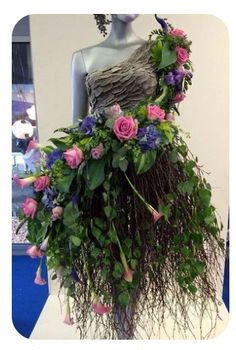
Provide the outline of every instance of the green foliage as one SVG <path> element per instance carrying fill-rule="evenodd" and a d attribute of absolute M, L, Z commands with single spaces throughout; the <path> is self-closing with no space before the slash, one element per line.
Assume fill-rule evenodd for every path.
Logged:
<path fill-rule="evenodd" d="M 130 297 L 129 293 L 127 290 L 122 292 L 118 295 L 118 300 L 120 304 L 122 307 L 126 307 L 129 303 Z"/>
<path fill-rule="evenodd" d="M 84 174 L 86 182 L 87 185 L 90 190 L 94 190 L 103 183 L 103 182 L 105 178 L 104 167 L 105 169 L 106 158 L 104 157 L 100 158 L 102 159 L 96 160 L 92 160 L 94 159 L 89 160 L 84 169 Z"/>
<path fill-rule="evenodd" d="M 155 162 L 157 154 L 158 153 L 154 150 L 150 150 L 143 153 L 140 152 L 140 153 L 134 157 L 133 161 L 136 174 L 141 174 L 147 171 L 152 167 Z"/>
<path fill-rule="evenodd" d="M 49 141 L 50 141 L 58 148 L 64 151 L 71 147 L 73 145 L 72 138 L 71 140 L 70 136 L 65 136 L 67 137 L 55 138 L 50 138 Z"/>
<path fill-rule="evenodd" d="M 162 52 L 161 61 L 159 65 L 158 70 L 160 70 L 167 67 L 176 62 L 177 58 L 176 55 L 176 51 L 170 47 L 169 43 L 165 41 Z"/>

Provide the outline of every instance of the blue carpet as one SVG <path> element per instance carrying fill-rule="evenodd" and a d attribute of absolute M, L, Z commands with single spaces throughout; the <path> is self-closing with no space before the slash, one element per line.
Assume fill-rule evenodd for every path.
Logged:
<path fill-rule="evenodd" d="M 12 263 L 12 317 L 13 323 L 17 331 L 24 337 L 29 338 L 31 333 L 43 307 L 48 297 L 48 284 L 41 286 L 34 284 L 35 273 L 39 264 L 40 259 L 32 259 L 27 256 L 13 256 Z M 42 277 L 47 281 L 47 272 L 45 262 L 45 260 L 42 265 Z"/>

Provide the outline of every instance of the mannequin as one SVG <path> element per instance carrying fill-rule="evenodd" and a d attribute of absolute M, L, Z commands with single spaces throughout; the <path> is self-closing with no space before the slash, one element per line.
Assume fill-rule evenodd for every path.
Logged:
<path fill-rule="evenodd" d="M 118 63 L 124 60 L 128 57 L 139 47 L 146 41 L 139 37 L 134 33 L 131 23 L 139 16 L 136 14 L 112 14 L 112 27 L 109 36 L 103 41 L 97 45 L 82 49 L 74 53 L 72 57 L 72 112 L 73 124 L 77 121 L 78 117 L 83 117 L 87 115 L 88 111 L 88 100 L 85 82 L 86 75 L 96 70 L 105 68 Z"/>

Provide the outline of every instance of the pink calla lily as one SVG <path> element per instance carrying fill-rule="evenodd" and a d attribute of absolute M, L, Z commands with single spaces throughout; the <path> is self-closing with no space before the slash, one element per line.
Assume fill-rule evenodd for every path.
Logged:
<path fill-rule="evenodd" d="M 39 258 L 43 256 L 43 254 L 39 248 L 37 246 L 33 245 L 34 246 L 31 246 L 27 249 L 26 254 L 32 258 Z"/>
<path fill-rule="evenodd" d="M 128 282 L 132 282 L 133 278 L 134 271 L 128 267 L 127 268 L 123 276 L 124 280 L 126 280 Z"/>
<path fill-rule="evenodd" d="M 102 315 L 108 313 L 112 310 L 112 307 L 110 306 L 106 306 L 104 305 L 100 302 L 95 302 L 94 304 L 93 302 L 92 308 L 95 313 Z"/>
<path fill-rule="evenodd" d="M 16 174 L 14 177 L 13 175 L 13 180 L 15 181 L 16 185 L 22 189 L 26 187 L 35 182 L 36 178 L 35 176 L 31 176 L 26 178 L 21 178 L 23 179 L 19 178 Z"/>
<path fill-rule="evenodd" d="M 152 213 L 154 222 L 156 223 L 163 215 L 164 214 L 157 212 L 159 211 L 153 210 Z"/>
<path fill-rule="evenodd" d="M 74 323 L 74 321 L 73 317 L 71 317 L 67 315 L 66 315 L 63 321 L 63 323 L 67 324 L 68 325 L 73 325 Z"/>
<path fill-rule="evenodd" d="M 45 285 L 46 283 L 46 282 L 41 276 L 41 262 L 37 270 L 36 275 L 34 282 L 35 284 L 40 285 Z"/>
<path fill-rule="evenodd" d="M 39 144 L 35 138 L 33 138 L 29 143 L 27 149 L 26 148 L 26 153 L 30 152 L 33 148 L 34 149 L 40 148 L 41 145 Z"/>

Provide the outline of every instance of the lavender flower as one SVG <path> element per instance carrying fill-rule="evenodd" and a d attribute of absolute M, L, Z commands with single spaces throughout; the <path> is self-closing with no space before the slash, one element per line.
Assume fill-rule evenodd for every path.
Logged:
<path fill-rule="evenodd" d="M 53 209 L 54 205 L 55 206 L 53 202 L 55 198 L 57 195 L 57 194 L 56 190 L 49 187 L 47 187 L 44 191 L 43 197 L 42 198 L 42 202 L 47 209 Z"/>
<path fill-rule="evenodd" d="M 63 151 L 59 149 L 56 149 L 54 150 L 50 153 L 47 155 L 47 159 L 46 164 L 48 168 L 51 168 L 55 161 L 59 159 L 61 159 L 63 152 Z"/>
<path fill-rule="evenodd" d="M 142 151 L 144 152 L 151 149 L 156 149 L 160 145 L 161 139 L 161 135 L 157 130 L 155 126 L 155 125 L 152 124 L 138 129 L 138 142 L 140 146 Z"/>
<path fill-rule="evenodd" d="M 85 134 L 89 136 L 90 135 L 92 135 L 94 126 L 96 122 L 96 118 L 95 117 L 91 115 L 92 116 L 89 116 L 85 117 L 80 126 L 80 130 Z"/>

